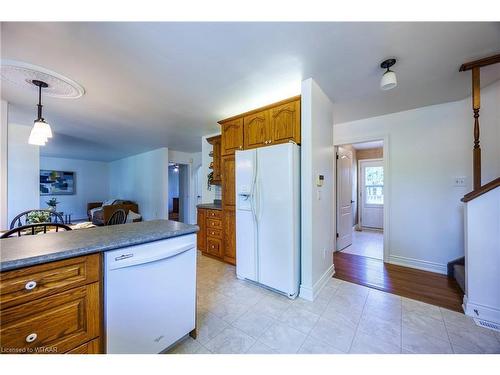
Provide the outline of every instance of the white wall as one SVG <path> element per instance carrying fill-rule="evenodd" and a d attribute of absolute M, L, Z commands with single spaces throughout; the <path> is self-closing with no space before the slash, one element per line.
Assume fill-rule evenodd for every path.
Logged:
<path fill-rule="evenodd" d="M 351 143 L 367 137 L 378 139 L 388 136 L 388 177 L 390 209 L 388 220 L 388 249 L 390 262 L 437 272 L 446 273 L 446 262 L 464 255 L 464 240 L 463 205 L 459 199 L 471 189 L 473 124 L 470 98 L 461 101 L 437 105 L 335 125 L 334 130 L 334 140 L 336 144 Z M 482 91 L 481 126 L 481 136 L 483 168 L 483 183 L 500 175 L 500 118 L 498 110 L 500 81 Z M 466 187 L 455 187 L 453 184 L 455 176 L 466 176 Z"/>
<path fill-rule="evenodd" d="M 105 162 L 63 158 L 45 157 L 40 157 L 40 169 L 67 171 L 71 171 L 75 172 L 75 188 L 76 194 L 70 195 L 53 195 L 61 203 L 57 205 L 57 210 L 72 214 L 72 220 L 83 219 L 87 219 L 87 203 L 92 202 L 103 201 L 109 199 L 109 163 Z M 40 196 L 40 208 L 46 208 L 46 201 L 52 197 L 52 196 Z"/>
<path fill-rule="evenodd" d="M 168 219 L 168 148 L 160 148 L 155 150 L 132 156 L 109 163 L 110 173 L 110 197 L 118 199 L 125 199 L 134 201 L 138 203 L 140 212 L 144 220 L 163 219 Z"/>
<path fill-rule="evenodd" d="M 8 182 L 7 186 L 8 192 L 8 224 L 18 214 L 27 210 L 39 208 L 39 146 L 30 145 L 28 142 L 31 126 L 9 123 L 8 128 Z"/>
<path fill-rule="evenodd" d="M 302 219 L 301 238 L 301 276 L 300 297 L 311 300 L 315 298 L 322 286 L 326 283 L 333 273 L 333 257 L 335 225 L 335 212 L 333 194 L 333 187 L 335 179 L 334 167 L 333 126 L 333 106 L 331 101 L 312 78 L 302 82 L 301 103 L 301 212 Z M 324 175 L 324 187 L 316 187 L 316 181 L 318 175 Z"/>
<path fill-rule="evenodd" d="M 3 229 L 8 228 L 7 212 L 8 192 L 7 186 L 8 158 L 8 103 L 2 99 L 0 102 L 0 230 Z"/>

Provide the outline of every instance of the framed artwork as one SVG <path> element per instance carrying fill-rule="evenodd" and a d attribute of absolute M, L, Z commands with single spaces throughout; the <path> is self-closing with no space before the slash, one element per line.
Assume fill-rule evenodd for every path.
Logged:
<path fill-rule="evenodd" d="M 75 194 L 75 173 L 66 171 L 40 170 L 40 195 L 68 195 Z"/>

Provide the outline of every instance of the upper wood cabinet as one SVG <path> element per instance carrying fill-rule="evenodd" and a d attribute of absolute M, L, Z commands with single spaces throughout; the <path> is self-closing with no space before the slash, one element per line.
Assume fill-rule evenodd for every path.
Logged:
<path fill-rule="evenodd" d="M 270 128 L 269 115 L 269 111 L 265 110 L 263 111 L 248 115 L 243 118 L 244 134 L 244 148 L 249 149 L 263 146 L 268 144 L 272 136 L 272 131 Z"/>
<path fill-rule="evenodd" d="M 212 153 L 212 160 L 211 167 L 213 174 L 212 184 L 219 185 L 221 184 L 221 146 L 221 135 L 207 138 L 207 142 L 213 146 Z"/>
<path fill-rule="evenodd" d="M 221 124 L 222 136 L 221 148 L 222 150 L 222 155 L 229 155 L 234 154 L 235 150 L 243 149 L 244 144 L 243 141 L 243 118 L 238 118 L 223 123 Z"/>
<path fill-rule="evenodd" d="M 300 100 L 296 100 L 291 102 L 276 106 L 270 109 L 270 127 L 272 130 L 272 143 L 283 143 L 292 140 L 299 144 L 300 142 Z"/>
<path fill-rule="evenodd" d="M 220 121 L 222 136 L 222 156 L 231 155 L 237 150 L 249 149 L 293 141 L 300 145 L 301 118 L 300 95 L 236 116 Z"/>

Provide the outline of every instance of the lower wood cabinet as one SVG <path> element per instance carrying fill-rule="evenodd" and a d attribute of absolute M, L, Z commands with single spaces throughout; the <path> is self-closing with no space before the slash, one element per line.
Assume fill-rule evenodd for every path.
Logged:
<path fill-rule="evenodd" d="M 234 209 L 230 215 L 225 212 L 227 211 L 198 208 L 198 226 L 201 228 L 197 235 L 198 250 L 202 251 L 203 254 L 226 262 L 235 265 L 235 220 Z"/>
<path fill-rule="evenodd" d="M 0 345 L 2 353 L 28 353 L 35 354 L 66 353 L 87 346 L 87 352 L 97 353 L 101 352 L 101 283 L 100 254 L 34 266 L 1 273 L 0 290 L 2 296 L 7 296 L 7 304 L 0 307 Z M 13 285 L 25 285 L 22 289 Z M 48 273 L 49 268 L 53 273 Z"/>
<path fill-rule="evenodd" d="M 223 243 L 224 249 L 224 260 L 227 262 L 236 265 L 236 219 L 235 210 L 225 209 L 223 213 L 224 215 L 223 219 L 224 233 L 224 239 Z"/>

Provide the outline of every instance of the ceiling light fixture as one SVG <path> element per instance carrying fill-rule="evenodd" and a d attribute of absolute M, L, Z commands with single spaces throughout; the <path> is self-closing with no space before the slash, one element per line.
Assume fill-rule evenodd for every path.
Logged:
<path fill-rule="evenodd" d="M 29 138 L 28 143 L 34 145 L 44 146 L 48 139 L 48 138 L 52 138 L 52 131 L 50 125 L 46 122 L 42 116 L 42 112 L 41 95 L 42 88 L 47 88 L 48 84 L 42 81 L 36 80 L 32 80 L 32 84 L 39 88 L 39 101 L 37 106 L 38 110 L 38 114 L 37 118 L 34 122 L 34 125 L 31 131 Z"/>
<path fill-rule="evenodd" d="M 383 76 L 382 77 L 380 84 L 380 88 L 383 90 L 389 90 L 395 88 L 397 85 L 397 80 L 395 72 L 391 71 L 390 68 L 391 67 L 396 64 L 396 59 L 387 59 L 380 64 L 381 69 L 387 69 Z"/>

